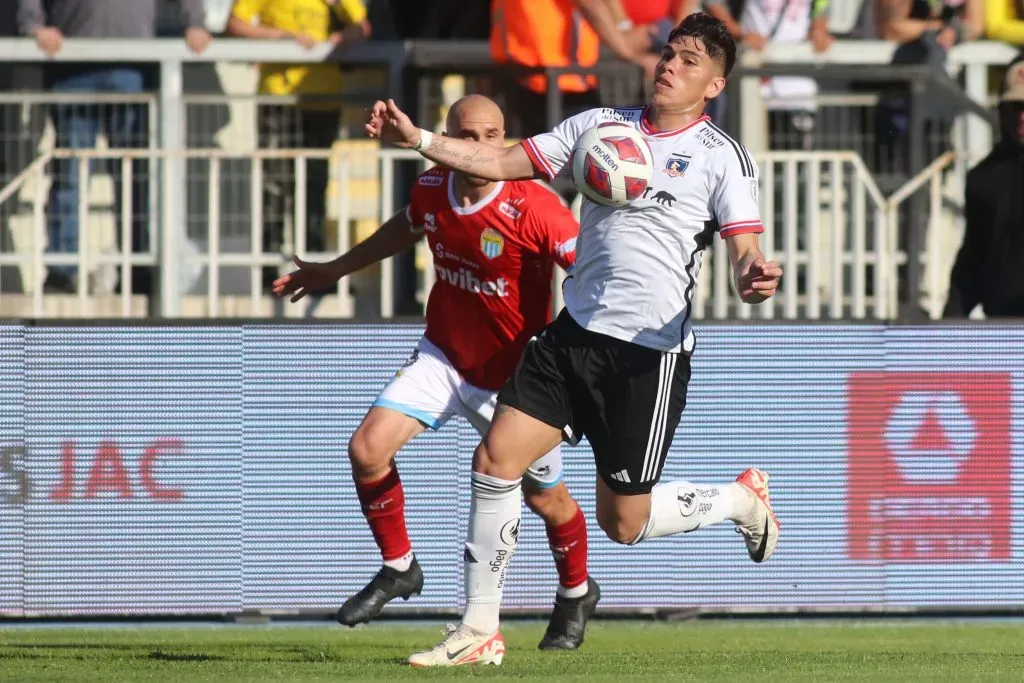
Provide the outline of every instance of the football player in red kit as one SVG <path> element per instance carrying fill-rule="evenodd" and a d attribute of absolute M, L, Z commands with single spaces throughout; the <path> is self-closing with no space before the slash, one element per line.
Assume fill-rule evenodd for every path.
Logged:
<path fill-rule="evenodd" d="M 353 625 L 374 619 L 388 601 L 421 593 L 424 577 L 413 552 L 404 520 L 404 494 L 395 461 L 396 452 L 425 429 L 438 429 L 452 417 L 460 414 L 484 435 L 494 414 L 497 393 L 516 367 L 526 343 L 550 321 L 553 264 L 569 269 L 574 263 L 578 224 L 554 193 L 533 181 L 492 182 L 434 167 L 417 177 L 408 208 L 387 221 L 374 235 L 330 263 L 308 263 L 296 258 L 298 269 L 274 282 L 274 293 L 296 301 L 308 293 L 333 288 L 341 277 L 408 249 L 425 235 L 431 248 L 436 278 L 427 305 L 425 334 L 407 362 L 380 394 L 349 442 L 349 455 L 360 503 L 383 558 L 383 566 L 368 585 L 342 605 L 336 617 L 342 624 Z M 599 586 L 588 576 L 586 522 L 579 507 L 562 482 L 561 450 L 557 447 L 533 463 L 523 482 L 527 505 L 544 520 L 559 579 L 553 615 L 540 647 L 544 649 L 576 649 L 583 640 L 586 623 L 600 596 Z M 445 121 L 448 135 L 504 147 L 504 123 L 501 109 L 490 99 L 474 94 L 456 102 Z M 468 545 L 465 556 L 480 554 Z M 517 536 L 518 521 L 509 533 Z"/>

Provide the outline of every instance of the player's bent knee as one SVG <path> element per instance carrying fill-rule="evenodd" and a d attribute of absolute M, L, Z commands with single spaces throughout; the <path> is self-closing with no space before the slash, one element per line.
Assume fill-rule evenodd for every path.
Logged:
<path fill-rule="evenodd" d="M 472 466 L 474 472 L 491 476 L 501 476 L 498 472 L 499 468 L 493 459 L 485 438 L 475 449 Z"/>
<path fill-rule="evenodd" d="M 475 450 L 473 462 L 473 471 L 477 473 L 508 480 L 520 479 L 522 472 L 517 470 L 516 464 L 499 457 L 499 453 L 489 446 L 487 436 Z"/>
<path fill-rule="evenodd" d="M 358 479 L 372 479 L 384 476 L 390 468 L 394 455 L 388 448 L 384 447 L 382 440 L 375 438 L 374 429 L 366 429 L 361 427 L 353 434 L 348 446 L 348 453 L 354 476 Z"/>
<path fill-rule="evenodd" d="M 617 543 L 627 545 L 632 544 L 640 535 L 647 520 L 638 520 L 626 519 L 619 516 L 616 510 L 604 510 L 599 507 L 596 515 L 599 526 L 610 540 Z"/>

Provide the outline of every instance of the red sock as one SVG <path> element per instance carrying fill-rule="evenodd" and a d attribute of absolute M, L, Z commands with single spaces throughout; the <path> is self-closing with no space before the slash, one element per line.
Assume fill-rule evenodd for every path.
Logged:
<path fill-rule="evenodd" d="M 560 585 L 564 588 L 574 588 L 586 582 L 588 577 L 587 564 L 587 536 L 586 521 L 581 509 L 577 508 L 575 516 L 569 521 L 554 527 L 550 526 L 546 527 L 550 547 L 555 559 Z"/>
<path fill-rule="evenodd" d="M 372 482 L 356 482 L 356 489 L 363 513 L 366 517 L 375 540 L 385 561 L 397 559 L 411 552 L 411 543 L 408 536 L 404 516 L 404 495 L 400 479 L 396 468 L 392 468 L 383 478 Z"/>

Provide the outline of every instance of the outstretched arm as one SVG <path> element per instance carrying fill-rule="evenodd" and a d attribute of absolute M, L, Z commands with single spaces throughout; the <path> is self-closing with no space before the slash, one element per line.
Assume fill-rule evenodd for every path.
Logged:
<path fill-rule="evenodd" d="M 542 176 L 536 172 L 528 156 L 521 145 L 499 149 L 483 143 L 434 135 L 415 126 L 406 114 L 399 109 L 392 99 L 385 102 L 379 101 L 375 103 L 365 128 L 367 135 L 402 148 L 414 149 L 428 159 L 453 170 L 492 181 L 530 179 Z"/>
<path fill-rule="evenodd" d="M 368 238 L 334 260 L 326 263 L 306 262 L 294 256 L 293 260 L 298 269 L 277 279 L 273 284 L 273 292 L 280 297 L 291 295 L 292 303 L 309 294 L 331 288 L 343 277 L 404 251 L 413 246 L 424 234 L 412 226 L 405 208 L 387 221 Z"/>
<path fill-rule="evenodd" d="M 422 229 L 415 228 L 410 221 L 406 209 L 402 209 L 387 221 L 369 237 L 356 245 L 346 253 L 331 262 L 339 278 L 358 271 L 407 250 L 423 237 Z"/>

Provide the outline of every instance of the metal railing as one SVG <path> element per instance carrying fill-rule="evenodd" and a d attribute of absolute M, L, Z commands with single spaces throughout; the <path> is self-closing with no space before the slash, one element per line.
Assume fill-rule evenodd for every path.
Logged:
<path fill-rule="evenodd" d="M 151 109 L 150 133 L 160 153 L 147 150 L 144 156 L 151 160 L 150 175 L 154 183 L 150 198 L 160 198 L 150 224 L 156 239 L 146 254 L 106 254 L 78 256 L 32 255 L 37 277 L 43 265 L 63 263 L 111 263 L 143 265 L 160 262 L 159 305 L 152 309 L 167 317 L 181 317 L 183 300 L 177 281 L 184 263 L 205 263 L 187 252 L 187 227 L 188 187 L 192 169 L 184 165 L 215 157 L 223 160 L 215 173 L 223 177 L 226 173 L 223 163 L 229 159 L 253 159 L 252 152 L 193 150 L 186 151 L 186 102 L 183 83 L 183 65 L 194 63 L 290 61 L 298 63 L 335 62 L 382 67 L 388 72 L 387 92 L 402 96 L 410 75 L 456 73 L 467 64 L 470 71 L 488 61 L 486 45 L 461 43 L 371 43 L 340 52 L 324 44 L 309 51 L 286 41 L 217 40 L 203 55 L 192 55 L 180 40 L 116 40 L 69 39 L 55 59 L 59 61 L 140 63 L 157 61 L 160 65 L 160 84 L 155 107 Z M 823 77 L 835 72 L 837 65 L 888 65 L 895 45 L 877 41 L 838 42 L 827 54 L 815 55 L 807 44 L 770 44 L 762 53 L 745 53 L 740 80 L 756 89 L 758 70 L 768 65 L 782 65 Z M 962 72 L 968 95 L 977 106 L 987 104 L 987 66 L 1005 64 L 1013 54 L 1012 47 L 991 43 L 972 43 L 955 47 L 949 54 L 950 70 Z M 966 122 L 966 154 L 957 157 L 957 164 L 966 165 L 965 159 L 977 159 L 990 145 L 991 133 L 985 123 L 976 117 Z M 0 61 L 49 62 L 30 39 L 0 39 Z M 48 154 L 33 163 L 0 192 L 8 200 L 55 159 L 78 158 L 86 153 L 63 152 Z M 762 102 L 757 94 L 747 98 L 744 90 L 743 140 L 763 161 L 768 158 L 759 146 L 757 134 L 749 135 L 746 129 L 751 121 L 763 120 Z M 32 188 L 33 250 L 40 251 L 42 242 L 38 227 L 45 222 L 45 194 L 37 182 Z M 849 286 L 827 288 L 830 303 L 833 292 L 841 291 L 840 301 L 847 302 L 851 311 L 861 309 L 852 271 Z M 870 232 L 892 225 L 891 212 L 885 210 L 883 220 L 878 220 L 873 209 L 865 209 L 864 228 Z M 812 286 L 803 300 L 795 293 L 792 305 L 782 296 L 783 315 L 794 306 L 817 310 Z M 393 172 L 389 163 L 381 166 L 381 205 L 396 200 L 390 193 L 395 186 L 384 177 Z M 385 297 L 394 283 L 391 278 L 384 278 L 379 287 L 382 298 L 378 312 L 389 315 L 394 299 Z M 796 202 L 797 221 L 811 220 L 802 214 L 810 199 L 807 189 Z M 814 272 L 812 279 L 823 277 L 824 270 L 811 261 L 797 263 L 796 268 Z M 868 262 L 864 273 L 855 276 L 872 282 L 880 268 Z M 797 177 L 815 172 L 809 161 L 798 162 Z M 557 116 L 559 104 L 557 96 L 548 100 L 549 116 Z M 728 290 L 727 279 L 712 284 L 711 292 Z M 318 155 L 303 149 L 295 158 L 320 158 L 328 152 Z M 880 302 L 877 309 L 891 315 L 893 306 Z M 870 190 L 864 190 L 874 208 L 879 199 Z M 281 261 L 281 254 L 260 257 L 264 261 Z M 878 296 L 865 285 L 863 297 Z M 9 254 L 2 259 L 9 264 L 19 257 Z M 207 202 L 220 202 L 223 197 L 211 195 Z M 717 310 L 722 312 L 721 296 L 716 294 Z M 117 158 L 117 150 L 107 150 L 108 158 Z M 140 150 L 128 150 L 124 153 L 138 157 Z M 223 214 L 223 206 L 215 206 L 214 214 Z M 249 263 L 249 275 L 250 283 L 256 282 Z M 798 242 L 797 255 L 807 249 Z M 863 298 L 863 308 L 875 308 Z M 785 225 L 781 228 L 781 240 L 785 242 Z M 786 189 L 779 204 L 785 206 Z M 819 167 L 817 173 L 832 178 Z M 249 218 L 259 210 L 254 204 Z M 416 78 L 416 84 L 422 86 L 423 79 Z M 129 223 L 120 218 L 122 228 Z M 248 295 L 256 297 L 255 287 Z M 778 170 L 784 177 L 789 170 Z M 77 296 L 83 296 L 81 284 Z"/>
<path fill-rule="evenodd" d="M 0 204 L 17 193 L 31 197 L 32 236 L 28 248 L 0 255 L 0 265 L 19 266 L 30 274 L 17 314 L 43 318 L 51 315 L 131 317 L 140 314 L 129 279 L 123 278 L 116 311 L 98 306 L 97 300 L 113 294 L 89 290 L 90 277 L 79 277 L 72 310 L 48 310 L 41 285 L 46 266 L 74 265 L 84 274 L 103 266 L 127 272 L 133 267 L 159 268 L 161 281 L 180 284 L 169 294 L 183 317 L 351 317 L 360 309 L 389 319 L 395 313 L 394 260 L 382 262 L 379 272 L 357 274 L 359 292 L 347 278 L 328 296 L 311 298 L 297 306 L 281 303 L 266 291 L 264 268 L 275 274 L 289 270 L 293 253 L 309 259 L 330 259 L 353 244 L 349 179 L 354 165 L 376 164 L 380 178 L 375 223 L 395 214 L 396 164 L 423 161 L 415 152 L 379 149 L 374 155 L 343 155 L 337 150 L 259 150 L 240 152 L 220 150 L 127 150 L 59 150 L 42 156 L 0 192 Z M 897 316 L 899 270 L 908 260 L 898 241 L 899 207 L 928 184 L 930 211 L 927 249 L 919 256 L 926 276 L 924 303 L 930 315 L 938 318 L 959 227 L 944 208 L 943 174 L 956 159 L 948 152 L 891 197 L 886 199 L 861 159 L 851 152 L 771 152 L 760 155 L 762 215 L 767 229 L 760 239 L 766 254 L 778 260 L 787 272 L 778 296 L 755 308 L 741 304 L 732 290 L 730 268 L 720 241 L 706 254 L 693 311 L 696 319 L 891 319 Z M 173 260 L 157 259 L 155 251 L 134 253 L 130 231 L 132 160 L 145 155 L 160 165 L 186 159 L 205 165 L 206 204 L 203 208 L 205 230 L 194 235 L 195 247 Z M 48 164 L 59 158 L 73 159 L 86 181 L 90 159 L 109 158 L 121 163 L 120 206 L 121 242 L 97 254 L 81 239 L 77 254 L 45 253 L 45 178 Z M 297 188 L 304 184 L 309 161 L 327 159 L 337 192 L 331 199 L 335 223 L 331 252 L 310 252 L 305 194 L 298 192 L 278 251 L 264 249 L 266 224 L 262 215 L 262 161 L 271 157 L 291 163 Z M 245 159 L 251 163 L 248 240 L 242 241 L 224 236 L 221 195 L 223 163 Z M 424 305 L 434 279 L 430 249 L 418 247 L 420 279 L 417 299 Z M 86 225 L 89 213 L 84 195 L 79 197 L 79 222 Z M 0 312 L 13 313 L 2 304 L 13 295 L 0 295 Z M 233 287 L 225 284 L 231 272 L 236 275 Z"/>
<path fill-rule="evenodd" d="M 718 238 L 702 271 L 693 315 L 698 319 L 758 318 L 765 319 L 888 319 L 895 313 L 890 300 L 885 294 L 892 278 L 890 224 L 885 218 L 886 200 L 858 155 L 846 152 L 767 152 L 758 156 L 761 183 L 760 196 L 762 219 L 766 228 L 760 240 L 765 255 L 778 261 L 785 273 L 778 295 L 756 307 L 743 305 L 734 292 L 725 247 Z"/>
<path fill-rule="evenodd" d="M 899 84 L 892 95 L 900 102 L 899 109 L 906 120 L 906 130 L 900 135 L 875 146 L 892 159 L 871 169 L 877 181 L 884 176 L 891 191 L 902 185 L 923 169 L 946 147 L 959 151 L 962 157 L 969 156 L 970 141 L 968 135 L 973 119 L 992 128 L 996 123 L 996 116 L 988 107 L 987 97 L 984 103 L 973 100 L 946 74 L 930 65 L 910 65 L 890 66 L 873 74 L 865 64 L 833 66 L 829 71 L 830 78 L 857 79 L 884 87 Z M 740 107 L 745 112 L 748 99 L 756 99 L 755 89 L 749 81 L 774 76 L 795 76 L 812 77 L 821 72 L 817 67 L 805 64 L 773 65 L 744 64 L 738 68 L 739 84 L 733 91 L 741 96 Z M 903 213 L 904 221 L 900 224 L 890 215 L 901 248 L 909 252 L 918 253 L 924 249 L 928 215 L 927 202 L 913 194 L 907 197 L 911 204 Z M 913 315 L 921 295 L 922 265 L 918 259 L 907 259 L 905 265 L 902 286 L 898 287 L 899 304 L 908 315 Z M 934 117 L 923 97 L 927 95 L 941 94 L 949 109 L 940 116 Z M 927 133 L 930 127 L 939 129 L 946 140 L 930 140 Z M 960 141 L 953 138 L 952 122 L 956 118 L 958 125 Z M 964 163 L 960 168 L 961 176 L 958 188 L 962 190 L 966 167 Z M 958 192 L 956 202 L 962 205 L 962 193 Z M 757 138 L 750 125 L 751 135 L 743 139 Z M 738 109 L 734 108 L 730 113 L 735 117 Z M 736 127 L 744 127 L 738 121 Z"/>
<path fill-rule="evenodd" d="M 218 149 L 164 150 L 113 149 L 93 150 L 59 149 L 41 155 L 0 192 L 0 205 L 17 195 L 30 197 L 32 227 L 28 246 L 13 253 L 0 253 L 0 265 L 21 267 L 29 274 L 23 278 L 30 311 L 20 306 L 16 314 L 43 318 L 54 313 L 45 309 L 42 285 L 47 266 L 74 266 L 79 270 L 74 297 L 77 301 L 74 311 L 63 309 L 56 314 L 88 317 L 96 315 L 95 298 L 112 293 L 90 291 L 90 275 L 97 266 L 116 266 L 122 269 L 119 316 L 126 317 L 138 314 L 130 279 L 123 275 L 134 267 L 158 268 L 161 282 L 176 283 L 173 291 L 159 293 L 163 299 L 172 299 L 183 317 L 233 317 L 223 310 L 222 270 L 243 268 L 248 275 L 247 307 L 234 313 L 252 317 L 276 315 L 301 317 L 320 301 L 316 297 L 298 306 L 284 306 L 266 294 L 263 278 L 264 267 L 281 273 L 291 269 L 291 255 L 312 259 L 330 259 L 351 247 L 351 202 L 347 191 L 352 165 L 376 164 L 382 189 L 378 194 L 377 218 L 393 215 L 394 164 L 400 161 L 426 163 L 417 153 L 400 150 L 381 150 L 368 159 L 345 156 L 338 150 L 254 150 L 238 151 Z M 198 249 L 181 253 L 174 259 L 157 259 L 155 251 L 139 252 L 133 250 L 131 226 L 132 160 L 145 157 L 162 167 L 189 159 L 206 165 L 205 231 L 197 237 Z M 88 183 L 91 160 L 112 160 L 121 165 L 120 215 L 109 217 L 121 225 L 120 241 L 97 253 L 85 239 L 79 240 L 76 254 L 46 252 L 46 179 L 49 165 L 60 159 L 74 160 L 82 187 Z M 336 217 L 332 252 L 312 252 L 307 249 L 308 236 L 306 196 L 298 191 L 287 223 L 280 251 L 266 251 L 262 196 L 263 180 L 262 160 L 273 159 L 292 162 L 296 189 L 305 185 L 309 161 L 327 160 L 337 193 L 332 208 Z M 250 164 L 249 197 L 249 232 L 245 243 L 224 244 L 221 170 L 225 161 L 245 161 Z M 394 316 L 393 263 L 390 258 L 381 264 L 377 313 L 386 318 Z M 355 310 L 347 278 L 339 283 L 328 315 L 350 318 Z M 206 274 L 205 307 L 182 310 L 181 305 L 199 279 L 197 270 Z M 79 194 L 77 211 L 80 225 L 89 225 L 89 200 L 86 193 Z M 1 305 L 13 295 L 0 293 L 0 316 L 14 313 Z M 179 284 L 189 279 L 193 286 Z"/>
<path fill-rule="evenodd" d="M 941 318 L 949 282 L 949 276 L 963 230 L 962 221 L 958 215 L 952 222 L 944 210 L 945 202 L 943 183 L 943 174 L 958 162 L 956 153 L 947 152 L 935 160 L 891 196 L 886 204 L 889 225 L 898 226 L 900 208 L 927 185 L 927 225 L 924 237 L 925 248 L 915 252 L 923 277 L 924 291 L 914 303 L 922 307 L 930 319 L 936 320 Z M 896 243 L 896 230 L 892 229 L 890 236 L 889 250 L 897 256 L 896 266 L 909 261 L 907 251 L 899 249 Z M 895 306 L 898 296 L 894 288 L 888 293 Z M 894 272 L 891 286 L 895 285 L 896 276 Z"/>

